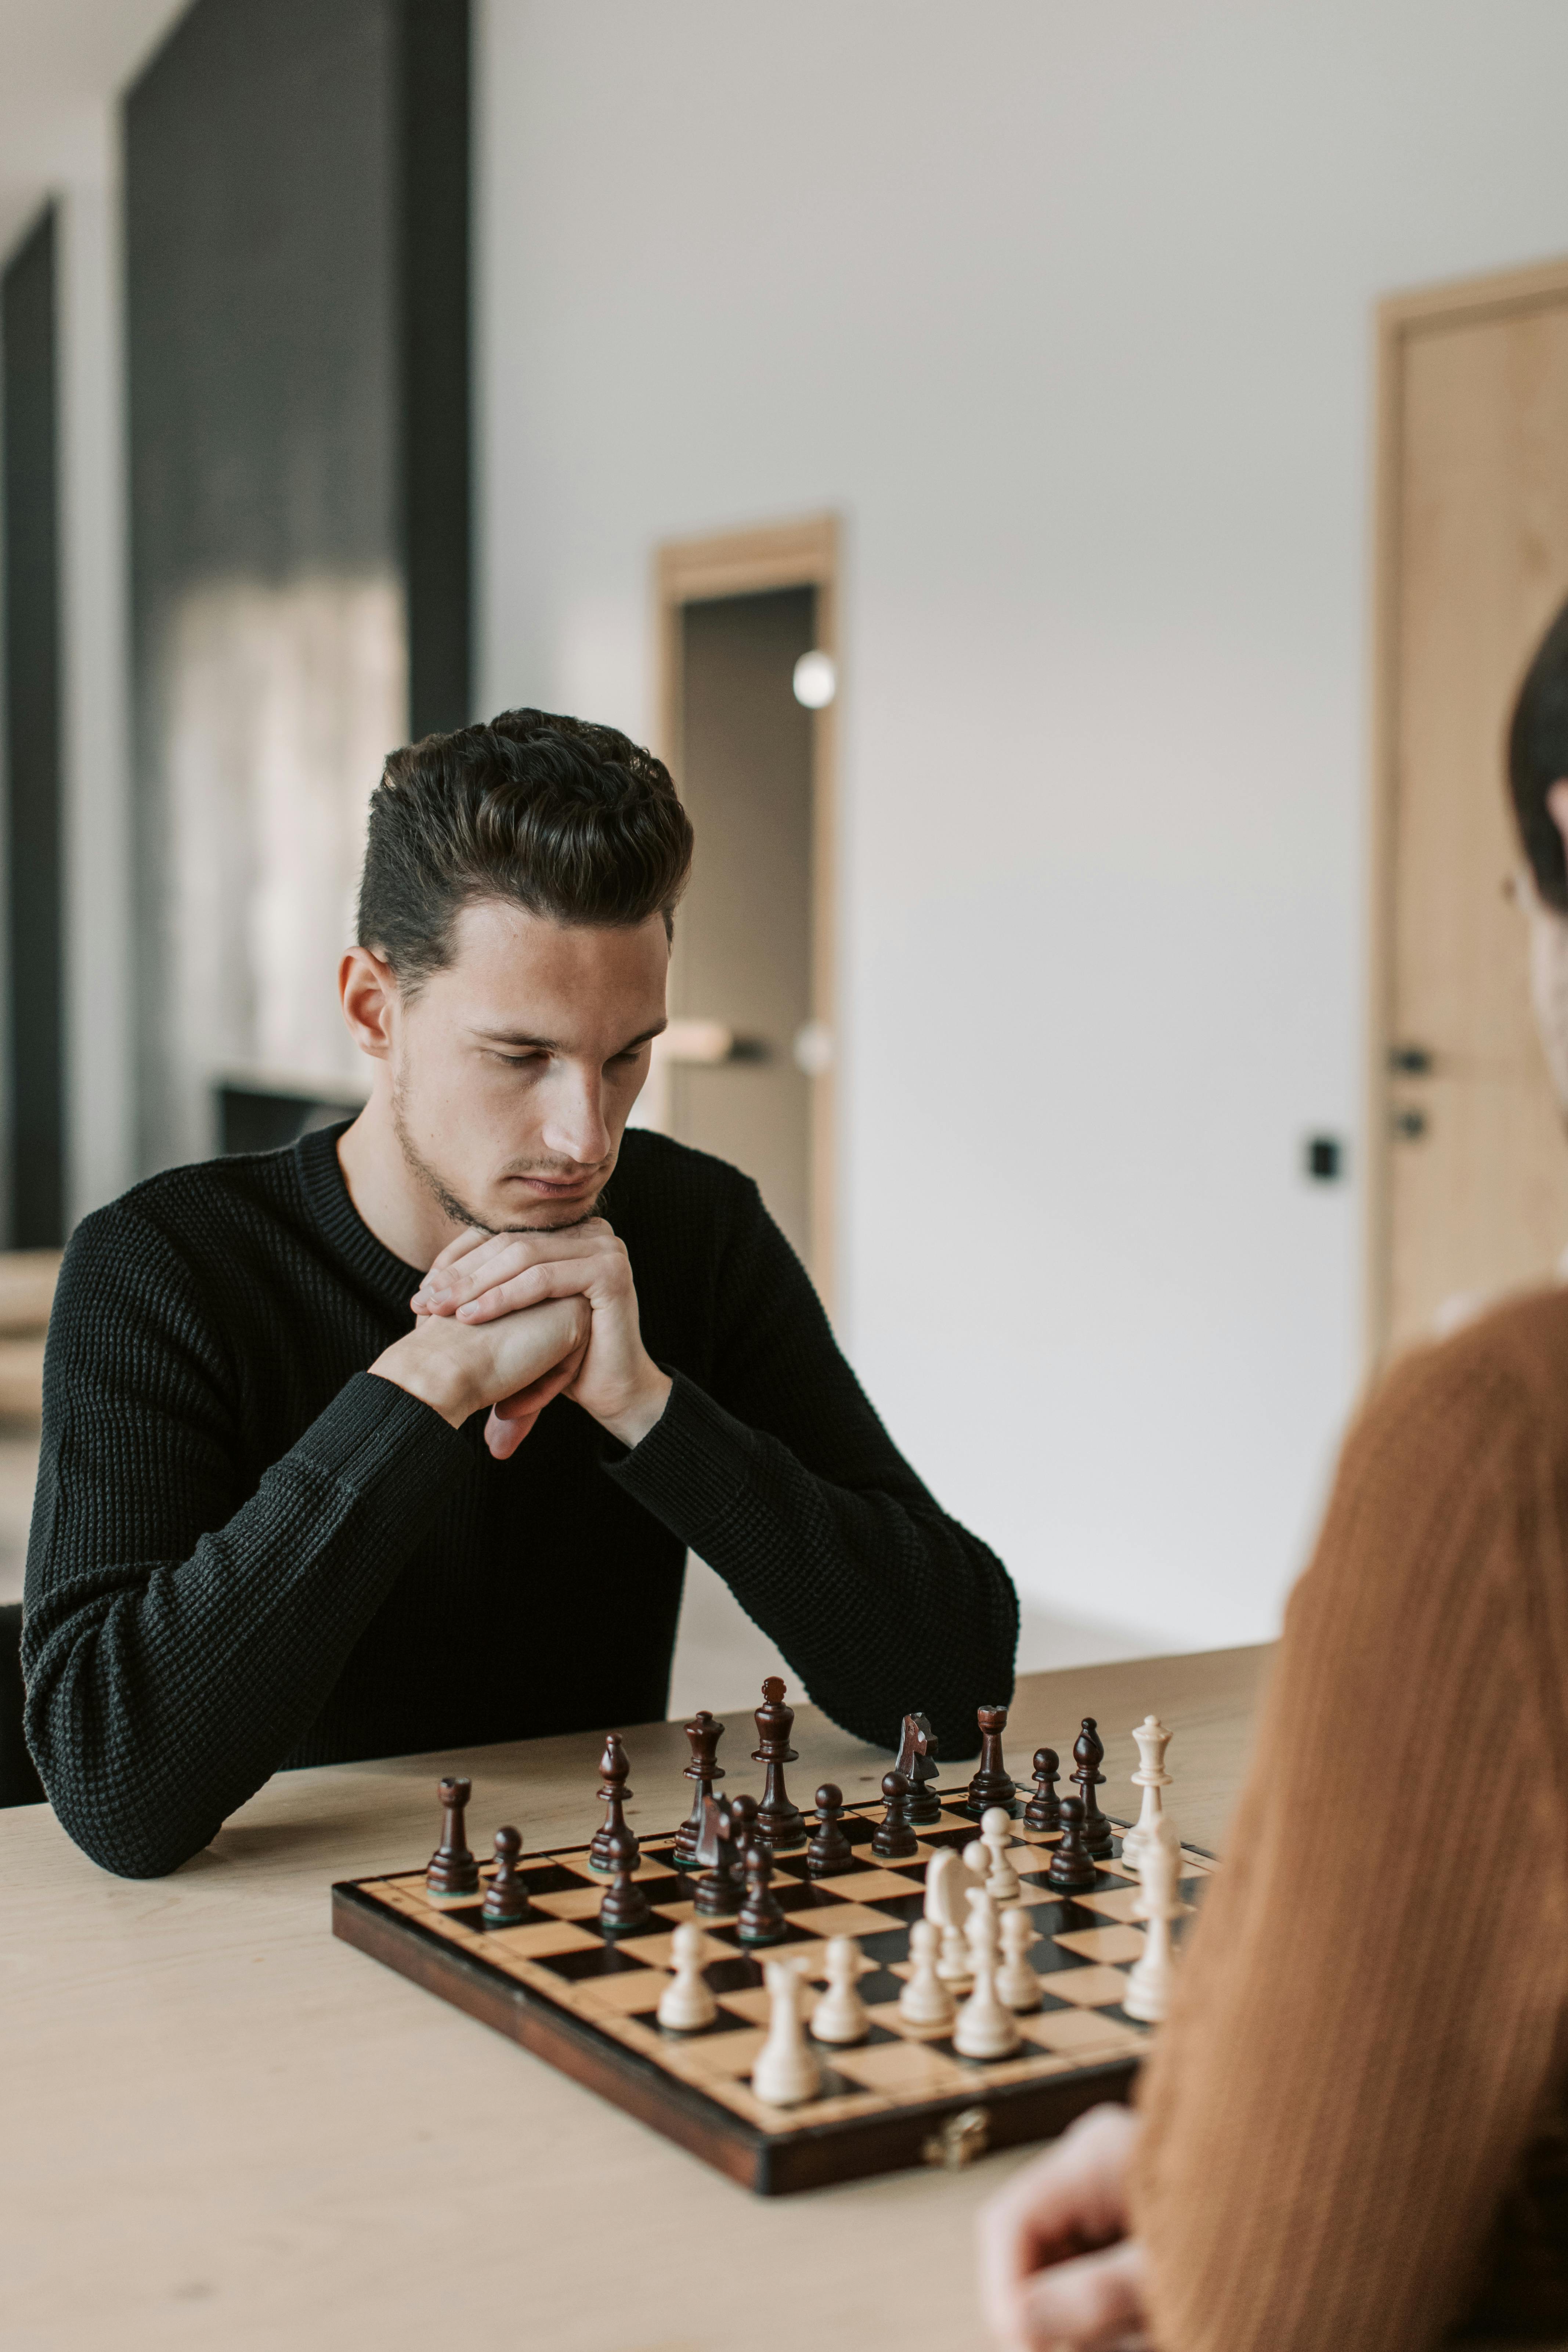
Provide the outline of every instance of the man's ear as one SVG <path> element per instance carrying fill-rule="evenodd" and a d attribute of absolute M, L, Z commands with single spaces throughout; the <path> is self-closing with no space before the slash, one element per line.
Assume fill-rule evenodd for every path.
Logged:
<path fill-rule="evenodd" d="M 370 949 L 357 945 L 348 950 L 341 960 L 339 974 L 340 996 L 344 1020 L 356 1045 L 363 1053 L 374 1058 L 388 1059 L 392 1049 L 392 1023 L 398 998 L 396 977 L 388 961 Z"/>
<path fill-rule="evenodd" d="M 1545 803 L 1568 852 L 1568 777 L 1552 783 L 1544 796 Z"/>

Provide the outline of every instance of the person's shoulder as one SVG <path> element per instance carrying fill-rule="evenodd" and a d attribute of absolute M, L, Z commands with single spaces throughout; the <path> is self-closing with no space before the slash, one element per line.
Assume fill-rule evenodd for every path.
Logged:
<path fill-rule="evenodd" d="M 617 1213 L 684 1218 L 693 1214 L 750 1217 L 761 1204 L 756 1182 L 730 1162 L 647 1128 L 626 1129 L 617 1165 L 603 1197 L 604 1213 L 615 1223 Z"/>
<path fill-rule="evenodd" d="M 154 1235 L 181 1256 L 228 1247 L 239 1234 L 298 1213 L 300 1188 L 296 1155 L 292 1146 L 271 1151 L 232 1155 L 174 1166 L 140 1181 L 109 1203 L 87 1214 L 75 1228 L 65 1256 L 68 1271 L 74 1261 L 111 1258 L 123 1249 L 142 1250 Z"/>
<path fill-rule="evenodd" d="M 1511 1297 L 1446 1338 L 1411 1349 L 1397 1360 L 1360 1416 L 1359 1437 L 1363 1447 L 1467 1454 L 1473 1464 L 1479 1450 L 1503 1449 L 1517 1442 L 1542 1448 L 1568 1464 L 1568 1287 L 1552 1287 Z"/>

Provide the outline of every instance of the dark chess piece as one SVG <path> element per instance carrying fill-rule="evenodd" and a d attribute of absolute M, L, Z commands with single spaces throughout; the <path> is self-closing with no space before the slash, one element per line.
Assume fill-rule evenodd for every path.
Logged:
<path fill-rule="evenodd" d="M 1083 1807 L 1081 1800 L 1074 1796 L 1061 1800 L 1061 1841 L 1053 1852 L 1047 1874 L 1047 1883 L 1053 1891 L 1070 1893 L 1091 1890 L 1099 1881 L 1095 1864 L 1085 1844 L 1083 1835 Z"/>
<path fill-rule="evenodd" d="M 519 1923 L 527 1916 L 529 1905 L 525 1887 L 517 1864 L 521 1847 L 521 1834 L 516 1827 L 508 1825 L 497 1830 L 494 1840 L 495 1869 L 485 1895 L 482 1916 L 488 1926 L 510 1926 Z"/>
<path fill-rule="evenodd" d="M 1059 1776 L 1059 1759 L 1056 1750 L 1042 1747 L 1036 1751 L 1033 1759 L 1034 1792 L 1025 1809 L 1023 1822 L 1026 1828 L 1043 1832 L 1054 1832 L 1060 1828 L 1061 1811 L 1056 1785 Z"/>
<path fill-rule="evenodd" d="M 900 1744 L 894 1766 L 910 1782 L 909 1821 L 917 1827 L 939 1824 L 942 1816 L 934 1784 L 938 1777 L 936 1738 L 925 1715 L 910 1713 L 904 1717 Z"/>
<path fill-rule="evenodd" d="M 976 1710 L 982 1741 L 979 1767 L 970 1781 L 963 1811 L 977 1821 L 986 1811 L 998 1806 L 1016 1816 L 1018 1811 L 1016 1784 L 1005 1768 L 1001 1738 L 1007 1723 L 1007 1709 L 1004 1706 L 981 1706 Z"/>
<path fill-rule="evenodd" d="M 1085 1846 L 1089 1854 L 1100 1858 L 1110 1858 L 1113 1852 L 1111 1824 L 1099 1809 L 1093 1794 L 1097 1786 L 1104 1784 L 1105 1775 L 1099 1768 L 1104 1757 L 1103 1744 L 1099 1740 L 1095 1718 L 1083 1718 L 1079 1736 L 1073 1749 L 1077 1769 L 1070 1777 L 1082 1800 Z"/>
<path fill-rule="evenodd" d="M 795 1712 L 784 1703 L 784 1683 L 778 1677 L 768 1677 L 762 1685 L 763 1705 L 755 1711 L 759 1745 L 752 1755 L 765 1767 L 764 1792 L 757 1810 L 757 1826 L 775 1852 L 795 1847 L 805 1842 L 805 1822 L 800 1811 L 788 1798 L 784 1780 L 784 1766 L 797 1759 L 797 1754 L 788 1743 Z"/>
<path fill-rule="evenodd" d="M 694 1863 L 707 1800 L 711 1796 L 714 1783 L 726 1775 L 715 1761 L 718 1744 L 726 1727 L 702 1709 L 684 1727 L 690 1748 L 690 1759 L 682 1775 L 695 1783 L 691 1810 L 677 1834 L 672 1860 L 679 1870 L 689 1871 Z"/>
<path fill-rule="evenodd" d="M 919 1853 L 917 1834 L 909 1818 L 910 1785 L 904 1774 L 895 1769 L 885 1774 L 880 1785 L 886 1811 L 872 1840 L 871 1853 L 881 1859 L 907 1858 Z"/>
<path fill-rule="evenodd" d="M 438 1792 L 443 1811 L 442 1839 L 427 1864 L 426 1889 L 431 1897 L 448 1902 L 478 1895 L 479 1883 L 478 1862 L 466 1843 L 465 1811 L 471 1795 L 471 1781 L 465 1777 L 450 1776 L 441 1779 Z"/>
<path fill-rule="evenodd" d="M 786 1916 L 770 1887 L 773 1860 L 767 1842 L 758 1839 L 747 1851 L 744 1863 L 746 1896 L 737 1921 L 737 1934 L 742 1942 L 748 1945 L 767 1945 L 783 1940 L 787 1931 Z"/>
<path fill-rule="evenodd" d="M 639 1845 L 630 1830 L 623 1826 L 610 1842 L 612 1882 L 604 1895 L 597 1916 L 602 1934 L 614 1936 L 645 1925 L 652 1914 L 646 1890 L 635 1882 L 634 1874 L 638 1865 Z"/>
<path fill-rule="evenodd" d="M 841 1790 L 831 1782 L 817 1789 L 815 1801 L 816 1824 L 806 1852 L 807 1873 L 815 1876 L 843 1869 L 852 1858 L 853 1850 L 840 1824 L 845 1810 Z"/>
<path fill-rule="evenodd" d="M 742 1792 L 731 1800 L 731 1842 L 729 1853 L 729 1868 L 737 1906 L 742 1897 L 746 1885 L 745 1862 L 749 1848 L 759 1840 L 757 1800 Z"/>
<path fill-rule="evenodd" d="M 624 1819 L 625 1801 L 635 1793 L 628 1788 L 629 1760 L 619 1734 L 608 1733 L 600 1766 L 601 1785 L 596 1794 L 606 1806 L 605 1819 L 591 1842 L 588 1857 L 590 1868 L 606 1873 L 613 1868 L 612 1843 L 620 1832 L 636 1837 Z"/>
<path fill-rule="evenodd" d="M 742 1896 L 731 1869 L 734 1825 L 730 1800 L 710 1797 L 706 1801 L 703 1824 L 691 1866 L 701 1873 L 697 1881 L 693 1907 L 700 1916 L 710 1917 L 728 1916 L 739 1909 Z"/>

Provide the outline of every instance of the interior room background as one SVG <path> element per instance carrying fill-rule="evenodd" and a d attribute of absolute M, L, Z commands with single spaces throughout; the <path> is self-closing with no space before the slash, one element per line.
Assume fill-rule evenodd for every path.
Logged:
<path fill-rule="evenodd" d="M 1360 1375 L 1373 306 L 1389 289 L 1534 260 L 1568 247 L 1568 165 L 1557 123 L 1568 22 L 1547 0 L 1290 0 L 1245 12 L 1214 0 L 1136 0 L 1094 14 L 1047 0 L 795 5 L 475 0 L 471 19 L 472 711 L 530 700 L 611 720 L 647 740 L 659 724 L 651 567 L 668 541 L 827 512 L 838 518 L 836 1320 L 892 1432 L 942 1497 L 1007 1559 L 1028 1604 L 1024 1661 L 1255 1641 L 1276 1629 Z M 0 236 L 15 254 L 46 187 L 58 201 L 64 1223 L 162 1160 L 200 1148 L 199 1087 L 160 1104 L 146 1043 L 168 1044 L 147 961 L 146 878 L 174 844 L 137 781 L 129 554 L 122 102 L 183 12 L 96 0 L 58 59 L 58 106 L 0 119 Z M 208 631 L 208 695 L 180 718 L 195 810 L 234 759 L 234 644 L 310 646 L 369 672 L 364 731 L 330 754 L 345 792 L 363 793 L 406 692 L 395 562 L 367 564 L 350 595 L 310 552 L 198 585 L 179 625 Z M 263 807 L 324 971 L 343 918 L 342 857 L 289 812 L 299 761 Z M 350 1078 L 330 1027 L 280 995 L 258 1008 L 253 1058 L 314 1083 Z M 186 1062 L 205 1087 L 233 1043 L 197 1037 Z M 1307 1174 L 1310 1137 L 1342 1143 L 1339 1181 Z M 297 15 L 279 0 L 244 0 L 249 23 Z M 188 954 L 200 927 L 170 919 L 169 951 Z"/>

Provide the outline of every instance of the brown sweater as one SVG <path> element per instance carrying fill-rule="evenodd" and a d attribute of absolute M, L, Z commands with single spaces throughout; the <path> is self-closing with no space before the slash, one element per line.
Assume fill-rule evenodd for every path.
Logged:
<path fill-rule="evenodd" d="M 1316 1555 L 1292 1597 L 1248 1780 L 1141 2101 L 1148 2119 L 1132 2192 L 1134 2222 L 1147 2247 L 1154 2341 L 1169 2352 L 1418 2352 L 1463 2319 L 1492 2328 L 1529 2315 L 1568 2335 L 1568 2143 L 1563 2094 L 1568 2064 L 1568 1292 L 1527 1298 L 1396 1368 L 1349 1438 Z"/>

